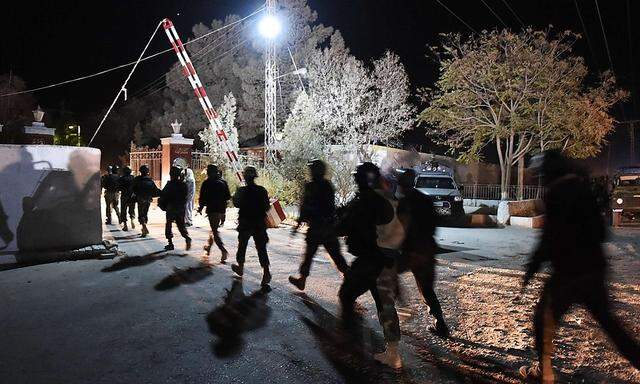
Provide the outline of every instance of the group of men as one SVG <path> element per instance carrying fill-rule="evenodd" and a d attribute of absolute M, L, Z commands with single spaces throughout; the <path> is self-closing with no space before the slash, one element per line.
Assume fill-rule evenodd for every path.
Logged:
<path fill-rule="evenodd" d="M 344 329 L 351 329 L 360 323 L 354 307 L 358 297 L 369 291 L 375 302 L 386 345 L 385 351 L 374 356 L 377 361 L 395 369 L 403 367 L 398 347 L 401 335 L 396 306 L 399 274 L 410 270 L 434 320 L 431 332 L 444 339 L 450 334 L 434 289 L 437 245 L 435 241 L 436 217 L 432 201 L 415 188 L 416 172 L 410 169 L 396 171 L 392 177 L 383 177 L 378 166 L 368 162 L 358 165 L 353 175 L 357 190 L 355 195 L 344 207 L 336 208 L 334 188 L 326 177 L 327 167 L 320 159 L 308 162 L 311 180 L 305 185 L 297 224 L 293 229 L 294 235 L 304 222 L 307 226 L 306 245 L 298 276 L 289 276 L 289 282 L 301 291 L 305 289 L 314 256 L 320 246 L 325 248 L 344 280 L 338 292 Z M 521 368 L 521 375 L 549 383 L 555 381 L 551 365 L 552 341 L 557 322 L 572 304 L 585 304 L 621 352 L 635 367 L 640 369 L 640 347 L 611 314 L 605 276 L 606 262 L 602 247 L 605 237 L 604 224 L 586 177 L 580 174 L 560 153 L 552 151 L 544 153 L 534 160 L 534 167 L 548 189 L 545 199 L 547 214 L 540 242 L 527 267 L 523 283 L 524 288 L 544 262 L 550 262 L 552 270 L 535 313 L 535 342 L 539 363 Z M 267 247 L 268 240 L 266 218 L 270 205 L 267 190 L 254 182 L 258 176 L 255 167 L 245 167 L 243 174 L 246 185 L 239 188 L 232 199 L 228 186 L 215 164 L 207 168 L 208 179 L 201 186 L 198 213 L 206 209 L 212 232 L 204 248 L 208 255 L 214 243 L 220 248 L 222 263 L 229 257 L 219 233 L 229 200 L 238 208 L 238 248 L 232 270 L 239 276 L 243 276 L 246 250 L 249 239 L 253 237 L 263 272 L 262 285 L 267 286 L 271 280 Z M 139 176 L 130 179 L 130 170 L 123 172 L 122 181 L 103 180 L 107 205 L 107 222 L 110 223 L 110 207 L 118 204 L 113 191 L 121 191 L 121 221 L 133 199 L 138 203 L 140 222 L 145 234 L 149 203 L 153 197 L 160 196 L 159 206 L 166 211 L 168 249 L 174 249 L 171 240 L 171 223 L 176 223 L 189 248 L 191 243 L 184 221 L 188 194 L 181 168 L 171 168 L 171 180 L 160 192 L 148 175 L 148 169 L 143 166 Z M 356 259 L 349 265 L 342 254 L 339 238 L 344 236 L 348 251 Z"/>

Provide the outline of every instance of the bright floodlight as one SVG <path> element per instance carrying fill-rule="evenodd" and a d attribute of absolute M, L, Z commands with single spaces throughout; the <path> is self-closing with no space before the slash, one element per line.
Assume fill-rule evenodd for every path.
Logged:
<path fill-rule="evenodd" d="M 281 29 L 281 25 L 279 21 L 275 16 L 271 15 L 267 15 L 259 22 L 259 30 L 261 34 L 265 37 L 269 39 L 273 39 L 280 33 Z"/>

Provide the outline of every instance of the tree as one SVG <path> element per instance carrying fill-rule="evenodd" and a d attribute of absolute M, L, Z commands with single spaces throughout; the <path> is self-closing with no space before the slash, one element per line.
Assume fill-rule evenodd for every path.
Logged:
<path fill-rule="evenodd" d="M 586 144 L 584 137 L 580 137 L 575 128 L 587 123 L 583 119 L 580 123 L 579 116 L 587 117 L 583 110 L 588 93 L 584 89 L 584 82 L 587 71 L 581 58 L 571 56 L 571 47 L 577 36 L 570 32 L 565 32 L 554 38 L 547 32 L 526 30 L 517 34 L 506 30 L 494 30 L 471 36 L 465 42 L 459 34 L 444 34 L 442 48 L 438 53 L 441 67 L 440 76 L 435 88 L 425 93 L 431 104 L 420 114 L 420 120 L 432 125 L 438 142 L 449 146 L 452 152 L 458 152 L 462 161 L 479 159 L 485 146 L 492 142 L 495 146 L 501 170 L 502 197 L 506 199 L 507 187 L 511 181 L 511 168 L 527 154 L 538 148 L 545 148 L 565 143 Z M 618 100 L 617 92 L 610 87 L 600 87 L 596 92 L 609 102 L 613 103 Z M 593 143 L 599 147 L 601 141 Z"/>
<path fill-rule="evenodd" d="M 307 164 L 309 160 L 316 158 L 321 159 L 325 158 L 325 143 L 320 130 L 320 122 L 316 119 L 311 102 L 307 94 L 303 92 L 298 96 L 290 114 L 285 123 L 284 127 L 281 152 L 282 156 L 282 160 L 279 164 L 279 170 L 282 175 L 286 175 L 288 179 L 294 181 L 301 190 L 305 180 Z"/>
<path fill-rule="evenodd" d="M 232 149 L 237 153 L 239 149 L 238 138 L 238 132 L 235 124 L 237 107 L 236 106 L 236 99 L 231 91 L 228 95 L 224 96 L 223 104 L 219 107 L 218 111 L 224 132 L 226 133 L 228 141 Z M 214 129 L 208 128 L 202 130 L 198 134 L 205 147 L 205 151 L 209 154 L 212 159 L 217 162 L 221 162 L 225 157 L 220 145 L 219 140 Z"/>
<path fill-rule="evenodd" d="M 410 90 L 409 82 L 406 72 L 397 55 L 387 51 L 382 58 L 373 62 L 369 67 L 349 53 L 341 36 L 337 33 L 332 36 L 330 46 L 318 52 L 312 59 L 309 66 L 309 90 L 315 113 L 322 124 L 323 134 L 330 143 L 352 147 L 358 152 L 358 158 L 362 160 L 369 159 L 370 155 L 364 150 L 368 144 L 384 143 L 388 144 L 412 127 L 414 108 L 409 102 Z"/>
<path fill-rule="evenodd" d="M 264 39 L 257 34 L 256 18 L 252 18 L 210 35 L 186 46 L 200 78 L 211 100 L 214 105 L 222 102 L 224 95 L 231 91 L 237 96 L 238 119 L 237 123 L 240 142 L 262 134 L 264 123 Z M 287 33 L 282 35 L 277 44 L 278 70 L 283 74 L 293 71 L 289 50 L 300 67 L 305 66 L 308 58 L 333 33 L 333 29 L 316 23 L 317 15 L 307 4 L 307 0 L 279 0 L 277 4 L 279 14 L 286 23 Z M 158 117 L 158 123 L 165 125 L 176 118 L 184 123 L 185 133 L 190 136 L 206 127 L 206 122 L 198 100 L 193 96 L 193 92 L 177 64 L 166 74 L 166 82 L 168 89 L 164 91 L 165 100 L 162 115 Z M 291 76 L 285 76 L 278 80 L 279 93 L 278 100 L 280 116 L 285 116 L 289 107 L 294 103 L 298 87 L 298 78 Z M 230 15 L 224 20 L 213 20 L 209 27 L 201 23 L 193 27 L 193 36 L 199 37 L 230 23 L 238 21 L 240 17 L 236 15 Z"/>
<path fill-rule="evenodd" d="M 28 122 L 33 120 L 32 110 L 36 108 L 36 100 L 30 93 L 0 97 L 0 124 L 10 125 L 9 124 Z M 5 94 L 23 91 L 27 89 L 26 82 L 21 78 L 11 73 L 0 75 L 0 94 Z"/>

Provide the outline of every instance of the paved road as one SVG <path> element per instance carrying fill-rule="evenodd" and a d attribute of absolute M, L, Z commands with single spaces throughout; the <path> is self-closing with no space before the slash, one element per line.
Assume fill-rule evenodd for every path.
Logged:
<path fill-rule="evenodd" d="M 105 227 L 127 255 L 113 260 L 78 261 L 41 265 L 0 272 L 0 383 L 208 383 L 389 382 L 420 383 L 517 382 L 516 368 L 530 359 L 530 330 L 525 328 L 536 292 L 517 314 L 509 312 L 520 276 L 519 269 L 535 242 L 536 232 L 517 228 L 497 229 L 470 229 L 440 228 L 437 237 L 443 248 L 438 271 L 441 282 L 438 289 L 455 335 L 446 342 L 433 337 L 425 330 L 429 322 L 410 276 L 403 277 L 403 299 L 399 306 L 403 331 L 402 351 L 406 368 L 400 375 L 382 369 L 371 360 L 371 354 L 382 348 L 381 332 L 370 296 L 360 300 L 367 324 L 357 335 L 345 335 L 336 327 L 337 291 L 341 280 L 326 254 L 319 254 L 304 296 L 287 283 L 287 277 L 296 272 L 303 245 L 303 236 L 291 239 L 287 228 L 271 229 L 269 249 L 274 278 L 269 292 L 259 290 L 261 274 L 254 249 L 249 249 L 243 282 L 235 279 L 228 265 L 220 265 L 217 251 L 207 261 L 201 250 L 208 233 L 204 217 L 198 217 L 191 231 L 195 248 L 188 253 L 180 250 L 184 243 L 176 238 L 177 251 L 161 252 L 164 245 L 161 211 L 152 210 L 151 238 L 139 239 L 136 231 L 124 233 L 115 226 Z M 638 270 L 638 239 L 634 232 L 620 232 L 612 249 L 619 265 Z M 231 217 L 221 234 L 233 255 L 236 242 Z M 637 278 L 619 274 L 623 292 L 638 289 Z M 585 377 L 598 377 L 593 369 L 568 366 Z M 631 300 L 630 313 L 640 313 L 638 303 Z M 618 370 L 630 369 L 623 362 L 613 367 Z M 501 319 L 485 316 L 488 309 Z M 598 345 L 594 353 L 603 352 Z"/>

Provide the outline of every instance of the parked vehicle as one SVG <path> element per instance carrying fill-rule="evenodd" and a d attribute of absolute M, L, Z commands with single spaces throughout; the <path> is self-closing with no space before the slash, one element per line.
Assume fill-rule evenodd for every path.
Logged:
<path fill-rule="evenodd" d="M 462 186 L 458 185 L 454 179 L 452 171 L 446 167 L 435 164 L 432 164 L 419 170 L 415 185 L 416 189 L 432 199 L 437 214 L 442 217 L 448 217 L 456 219 L 464 215 L 463 200 L 461 192 Z"/>
<path fill-rule="evenodd" d="M 618 169 L 615 176 L 614 183 L 614 187 L 611 200 L 613 226 L 620 226 L 640 223 L 640 165 L 633 167 L 626 167 Z"/>

